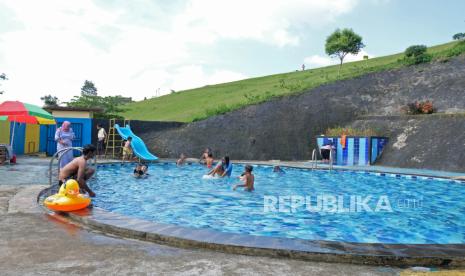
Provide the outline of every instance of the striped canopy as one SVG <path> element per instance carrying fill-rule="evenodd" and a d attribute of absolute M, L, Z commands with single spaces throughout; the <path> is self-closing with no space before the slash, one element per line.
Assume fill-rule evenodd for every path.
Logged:
<path fill-rule="evenodd" d="M 0 121 L 6 121 L 22 123 L 37 124 L 56 124 L 53 116 L 49 113 L 43 109 L 35 105 L 24 103 L 17 101 L 4 101 L 0 106 Z"/>

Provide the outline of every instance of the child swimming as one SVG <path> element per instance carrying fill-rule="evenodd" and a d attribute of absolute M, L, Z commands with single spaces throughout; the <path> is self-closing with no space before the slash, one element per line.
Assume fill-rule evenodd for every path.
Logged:
<path fill-rule="evenodd" d="M 286 173 L 279 167 L 281 166 L 274 166 L 273 171 L 275 173 L 279 173 L 281 174 Z"/>
<path fill-rule="evenodd" d="M 207 168 L 212 168 L 213 163 L 214 161 L 212 153 L 210 153 L 212 152 L 208 153 L 208 155 L 206 159 L 206 164 Z"/>
<path fill-rule="evenodd" d="M 184 165 L 187 158 L 184 153 L 181 153 L 180 157 L 177 161 L 176 164 L 177 166 L 181 166 Z"/>
<path fill-rule="evenodd" d="M 147 165 L 142 163 L 138 163 L 136 166 L 136 167 L 133 172 L 133 176 L 137 178 L 140 178 L 147 175 L 148 167 Z"/>
<path fill-rule="evenodd" d="M 239 187 L 244 187 L 244 190 L 249 192 L 254 191 L 254 175 L 252 174 L 253 168 L 251 165 L 246 165 L 245 168 L 243 176 L 243 184 L 238 184 L 233 187 L 233 190 L 235 190 Z"/>

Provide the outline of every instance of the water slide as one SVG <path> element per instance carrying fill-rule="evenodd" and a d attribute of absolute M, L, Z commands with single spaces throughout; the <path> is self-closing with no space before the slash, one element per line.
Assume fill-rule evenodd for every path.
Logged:
<path fill-rule="evenodd" d="M 150 153 L 142 139 L 133 133 L 129 125 L 125 127 L 121 127 L 117 124 L 115 124 L 115 128 L 121 137 L 126 140 L 128 137 L 132 137 L 132 141 L 131 145 L 134 153 L 137 157 L 143 160 L 153 161 L 158 159 L 159 158 Z"/>

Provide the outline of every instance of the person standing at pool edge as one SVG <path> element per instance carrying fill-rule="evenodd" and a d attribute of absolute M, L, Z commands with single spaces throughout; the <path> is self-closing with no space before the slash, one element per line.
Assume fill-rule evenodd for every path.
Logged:
<path fill-rule="evenodd" d="M 126 141 L 123 148 L 123 156 L 122 161 L 123 163 L 126 159 L 127 156 L 128 161 L 130 161 L 132 157 L 133 153 L 132 144 L 132 137 L 129 136 Z"/>
<path fill-rule="evenodd" d="M 95 193 L 89 188 L 87 184 L 87 180 L 95 173 L 94 169 L 87 167 L 87 161 L 91 159 L 95 156 L 96 150 L 95 145 L 86 145 L 83 149 L 81 156 L 75 158 L 68 164 L 60 170 L 59 179 L 59 184 L 60 186 L 68 180 L 71 179 L 75 179 L 79 184 L 80 189 L 81 189 L 88 193 L 90 197 L 95 197 Z"/>
<path fill-rule="evenodd" d="M 57 143 L 57 151 L 60 151 L 70 147 L 72 147 L 72 142 L 75 137 L 75 135 L 72 128 L 71 127 L 71 123 L 68 121 L 64 121 L 61 127 L 56 130 L 55 135 L 55 140 Z M 60 161 L 60 168 L 64 167 L 73 160 L 73 152 L 74 151 L 70 150 L 68 151 L 59 155 Z"/>
<path fill-rule="evenodd" d="M 104 145 L 107 134 L 105 130 L 102 126 L 101 124 L 97 124 L 97 128 L 98 132 L 97 137 L 97 155 L 102 155 L 103 153 Z"/>
<path fill-rule="evenodd" d="M 320 151 L 322 156 L 323 162 L 330 162 L 331 154 L 331 153 L 335 148 L 333 144 L 333 141 L 330 140 L 322 146 Z"/>

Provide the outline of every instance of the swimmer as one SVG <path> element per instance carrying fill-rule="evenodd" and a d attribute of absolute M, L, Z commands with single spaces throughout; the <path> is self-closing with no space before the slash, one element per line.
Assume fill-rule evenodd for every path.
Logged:
<path fill-rule="evenodd" d="M 199 159 L 199 163 L 202 164 L 206 164 L 206 159 L 208 158 L 208 154 L 213 152 L 212 151 L 211 149 L 207 147 L 204 151 Z"/>
<path fill-rule="evenodd" d="M 208 153 L 208 155 L 206 159 L 206 164 L 207 168 L 212 168 L 214 160 L 213 157 L 212 153 L 210 153 L 212 152 Z"/>
<path fill-rule="evenodd" d="M 279 167 L 281 166 L 274 166 L 273 171 L 273 173 L 286 173 Z"/>
<path fill-rule="evenodd" d="M 244 190 L 249 192 L 254 191 L 254 175 L 252 174 L 253 168 L 251 165 L 247 165 L 246 164 L 245 169 L 243 176 L 244 180 L 243 184 L 236 184 L 233 188 L 233 190 L 235 190 L 239 187 L 244 187 Z"/>
<path fill-rule="evenodd" d="M 225 177 L 226 176 L 230 177 L 231 176 L 232 168 L 232 164 L 230 161 L 229 156 L 225 156 L 222 160 L 222 161 L 217 164 L 214 169 L 213 169 L 207 174 L 213 176 L 217 175 L 221 177 Z"/>
<path fill-rule="evenodd" d="M 148 170 L 148 166 L 144 164 L 140 163 L 136 165 L 136 167 L 133 172 L 133 176 L 136 178 L 140 178 L 144 176 L 148 175 L 147 170 Z"/>
<path fill-rule="evenodd" d="M 180 157 L 177 161 L 177 163 L 176 161 L 177 166 L 181 166 L 185 164 L 186 158 L 187 158 L 184 153 L 181 153 Z"/>

